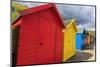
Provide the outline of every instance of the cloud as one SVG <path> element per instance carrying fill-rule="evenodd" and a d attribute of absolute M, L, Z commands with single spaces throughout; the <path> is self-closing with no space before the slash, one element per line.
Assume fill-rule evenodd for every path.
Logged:
<path fill-rule="evenodd" d="M 64 21 L 65 19 L 71 19 L 71 18 L 75 18 L 77 20 L 77 25 L 80 25 L 80 27 L 82 26 L 82 27 L 86 27 L 87 26 L 87 27 L 95 27 L 95 7 L 92 6 L 77 6 L 77 5 L 57 5 L 58 6 L 58 8 L 60 10 L 61 14 L 64 16 Z M 87 25 L 88 25 L 88 26 Z"/>
<path fill-rule="evenodd" d="M 79 28 L 93 28 L 95 24 L 87 23 L 85 24 L 80 24 L 76 26 Z"/>

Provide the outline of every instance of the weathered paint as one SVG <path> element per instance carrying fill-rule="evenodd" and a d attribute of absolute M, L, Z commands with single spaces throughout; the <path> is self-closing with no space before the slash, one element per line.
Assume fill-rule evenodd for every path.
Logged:
<path fill-rule="evenodd" d="M 66 61 L 74 55 L 75 55 L 75 49 L 76 45 L 75 41 L 76 37 L 75 39 L 76 35 L 76 31 L 77 31 L 76 25 L 76 21 L 73 19 L 74 20 L 70 20 L 66 26 L 66 28 L 64 30 L 64 43 L 63 56 L 63 62 L 65 62 Z"/>

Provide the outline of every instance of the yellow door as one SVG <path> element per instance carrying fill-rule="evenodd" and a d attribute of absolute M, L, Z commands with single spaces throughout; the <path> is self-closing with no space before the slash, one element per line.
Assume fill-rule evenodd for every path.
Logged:
<path fill-rule="evenodd" d="M 64 49 L 63 58 L 63 62 L 64 62 L 69 58 L 70 52 L 69 52 L 71 47 L 70 46 L 71 41 L 70 40 L 70 34 L 66 32 L 68 32 L 68 30 L 65 30 L 64 37 Z M 66 36 L 66 34 L 67 34 L 67 35 Z"/>
<path fill-rule="evenodd" d="M 67 28 L 64 33 L 64 47 L 63 58 L 63 62 L 65 62 L 75 54 L 75 33 L 73 27 L 72 26 L 68 28 Z"/>

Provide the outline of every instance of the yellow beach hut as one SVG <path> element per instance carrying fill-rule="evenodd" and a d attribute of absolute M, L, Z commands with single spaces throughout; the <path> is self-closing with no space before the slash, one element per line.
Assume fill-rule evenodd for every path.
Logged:
<path fill-rule="evenodd" d="M 64 43 L 63 56 L 63 62 L 65 62 L 74 55 L 75 55 L 76 45 L 75 43 L 76 39 L 76 34 L 77 30 L 76 23 L 75 19 L 71 19 L 64 22 L 66 28 L 63 30 L 64 34 Z"/>

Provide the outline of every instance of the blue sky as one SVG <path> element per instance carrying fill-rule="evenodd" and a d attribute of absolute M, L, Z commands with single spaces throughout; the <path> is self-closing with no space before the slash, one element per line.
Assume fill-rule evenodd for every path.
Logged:
<path fill-rule="evenodd" d="M 73 18 L 76 19 L 77 23 L 76 23 L 78 28 L 84 28 L 91 29 L 95 29 L 95 22 L 96 24 L 95 19 L 95 7 L 93 6 L 86 6 L 74 5 L 60 4 L 56 4 L 56 5 L 64 20 L 73 19 Z M 45 4 L 46 3 L 41 3 L 27 2 L 16 2 L 21 4 L 24 5 L 25 5 L 29 7 L 34 7 L 40 5 Z"/>

